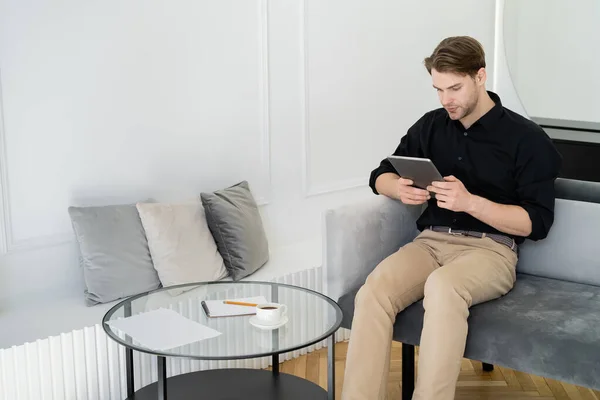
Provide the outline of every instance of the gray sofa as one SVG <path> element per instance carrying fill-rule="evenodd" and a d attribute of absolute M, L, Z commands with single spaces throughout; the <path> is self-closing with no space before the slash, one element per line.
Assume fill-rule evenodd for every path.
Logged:
<path fill-rule="evenodd" d="M 554 224 L 547 238 L 537 242 L 527 240 L 520 246 L 517 281 L 513 290 L 501 298 L 472 307 L 469 319 L 469 331 L 465 353 L 466 358 L 482 361 L 487 369 L 493 368 L 494 364 L 591 388 L 600 389 L 600 183 L 558 179 L 556 183 L 557 195 Z M 367 201 L 327 211 L 324 216 L 325 242 L 325 270 L 328 295 L 339 303 L 344 315 L 342 327 L 351 328 L 356 293 L 368 275 L 379 262 L 415 237 L 417 233 L 415 222 L 423 209 L 419 206 L 407 206 L 382 196 L 375 196 Z M 403 343 L 403 399 L 409 399 L 412 395 L 414 380 L 414 346 L 419 344 L 424 312 L 421 301 L 409 307 L 397 316 L 393 334 L 395 340 Z"/>

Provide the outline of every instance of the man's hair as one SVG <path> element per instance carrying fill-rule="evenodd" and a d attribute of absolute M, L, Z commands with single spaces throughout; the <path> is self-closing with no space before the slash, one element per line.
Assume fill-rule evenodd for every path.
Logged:
<path fill-rule="evenodd" d="M 474 77 L 479 69 L 486 66 L 485 59 L 485 53 L 481 44 L 474 38 L 467 36 L 457 36 L 453 37 L 449 37 L 441 41 L 430 56 L 424 59 L 424 64 L 430 75 L 433 68 L 440 73 L 449 72 Z"/>

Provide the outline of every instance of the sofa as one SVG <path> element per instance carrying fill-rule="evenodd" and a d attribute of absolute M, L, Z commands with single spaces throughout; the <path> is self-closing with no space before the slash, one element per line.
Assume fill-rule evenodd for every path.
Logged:
<path fill-rule="evenodd" d="M 464 356 L 469 359 L 481 361 L 488 370 L 497 365 L 594 389 L 600 389 L 600 183 L 572 180 L 559 178 L 556 182 L 555 220 L 548 237 L 539 241 L 526 240 L 519 248 L 516 283 L 512 291 L 500 298 L 470 308 L 469 331 Z M 423 208 L 419 206 L 409 206 L 382 196 L 374 196 L 367 201 L 329 210 L 324 215 L 324 263 L 327 294 L 338 302 L 343 311 L 343 327 L 351 329 L 355 295 L 369 274 L 383 259 L 414 238 L 418 233 L 415 223 Z M 410 399 L 414 388 L 414 347 L 419 345 L 424 313 L 421 300 L 398 314 L 393 329 L 393 339 L 402 343 L 402 399 Z"/>

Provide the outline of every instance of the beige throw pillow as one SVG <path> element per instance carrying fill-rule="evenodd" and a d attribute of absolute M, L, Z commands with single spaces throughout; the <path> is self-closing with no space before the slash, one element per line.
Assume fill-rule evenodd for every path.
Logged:
<path fill-rule="evenodd" d="M 146 235 L 153 263 L 163 287 L 186 283 L 220 280 L 228 275 L 227 271 L 214 239 L 207 224 L 205 212 L 200 200 L 196 202 L 190 202 L 174 204 L 162 203 L 140 203 L 136 204 Z"/>

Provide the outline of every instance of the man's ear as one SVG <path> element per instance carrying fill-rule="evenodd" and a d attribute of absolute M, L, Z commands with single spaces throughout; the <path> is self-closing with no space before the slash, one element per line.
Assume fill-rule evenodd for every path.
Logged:
<path fill-rule="evenodd" d="M 479 69 L 476 75 L 476 83 L 479 85 L 484 85 L 486 81 L 487 77 L 486 69 L 483 67 Z"/>

